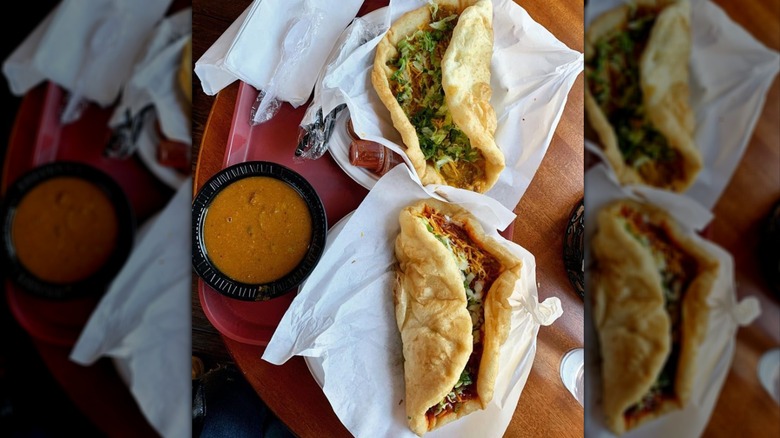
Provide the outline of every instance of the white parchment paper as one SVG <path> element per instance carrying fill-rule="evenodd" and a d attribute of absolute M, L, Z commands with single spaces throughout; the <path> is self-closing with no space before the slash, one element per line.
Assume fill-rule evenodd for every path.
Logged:
<path fill-rule="evenodd" d="M 192 17 L 192 8 L 186 8 L 161 21 L 153 33 L 142 55 L 134 67 L 132 75 L 124 87 L 119 102 L 115 107 L 108 123 L 110 127 L 115 129 L 128 121 L 128 118 L 136 117 L 151 104 L 155 111 L 145 114 L 136 143 L 138 155 L 151 172 L 170 187 L 176 190 L 188 177 L 171 167 L 161 165 L 157 157 L 157 152 L 161 137 L 156 126 L 158 123 L 163 135 L 168 138 L 191 145 L 191 123 L 188 106 L 181 92 L 177 74 L 181 64 L 182 52 L 185 45 L 191 37 Z"/>
<path fill-rule="evenodd" d="M 712 216 L 706 208 L 683 196 L 653 189 L 637 192 L 621 187 L 606 166 L 600 164 L 588 171 L 585 177 L 586 193 L 585 236 L 587 249 L 595 231 L 597 214 L 605 204 L 616 200 L 628 198 L 656 205 L 668 211 L 697 243 L 705 248 L 720 261 L 720 271 L 712 292 L 707 301 L 710 308 L 707 333 L 700 348 L 696 363 L 698 373 L 689 403 L 684 409 L 671 412 L 624 434 L 622 438 L 655 437 L 700 437 L 708 422 L 734 357 L 736 332 L 739 326 L 750 324 L 760 313 L 759 301 L 752 296 L 737 302 L 734 280 L 734 266 L 732 257 L 727 251 L 699 236 L 696 231 L 705 228 Z M 586 372 L 585 434 L 589 437 L 615 437 L 604 423 L 601 401 L 601 375 L 599 342 L 591 317 L 587 317 L 585 323 L 585 337 L 588 347 L 585 354 Z M 589 275 L 592 260 L 588 250 L 586 256 L 586 275 Z M 586 300 L 586 315 L 591 315 L 591 300 Z"/>
<path fill-rule="evenodd" d="M 191 259 L 190 212 L 192 193 L 190 178 L 180 188 L 162 211 L 146 222 L 137 234 L 137 243 L 128 259 L 91 315 L 70 355 L 71 361 L 88 366 L 105 356 L 112 358 L 144 415 L 157 432 L 164 438 L 177 438 L 191 435 L 191 381 L 186 378 L 191 367 L 191 310 L 190 301 L 192 273 Z"/>
<path fill-rule="evenodd" d="M 548 148 L 564 108 L 570 88 L 584 66 L 582 54 L 567 47 L 546 29 L 535 21 L 523 8 L 509 0 L 493 0 L 494 49 L 491 67 L 492 104 L 497 116 L 496 143 L 503 152 L 507 166 L 496 184 L 487 194 L 509 209 L 514 209 L 527 188 Z M 384 32 L 355 49 L 342 63 L 323 78 L 323 89 L 339 89 L 349 109 L 356 133 L 362 138 L 378 142 L 405 156 L 400 135 L 393 127 L 389 112 L 376 94 L 369 79 L 375 55 L 375 48 L 383 36 Z M 426 5 L 423 0 L 392 0 L 389 6 L 364 17 L 370 23 L 386 29 L 404 13 Z M 450 200 L 456 199 L 458 190 L 450 187 L 432 185 L 430 189 L 447 193 Z"/>
<path fill-rule="evenodd" d="M 726 15 L 721 8 L 708 0 L 690 0 L 691 6 L 692 49 L 690 63 L 690 103 L 695 114 L 696 127 L 695 142 L 702 154 L 703 168 L 693 185 L 684 193 L 694 200 L 711 210 L 728 184 L 746 149 L 756 123 L 764 106 L 767 92 L 780 68 L 780 53 L 767 48 Z M 626 2 L 619 0 L 591 0 L 585 10 L 586 29 L 591 21 L 606 11 Z M 589 149 L 601 156 L 597 146 L 589 144 Z"/>
<path fill-rule="evenodd" d="M 282 364 L 294 355 L 307 356 L 322 364 L 324 375 L 323 390 L 338 417 L 351 433 L 359 437 L 414 437 L 406 423 L 402 346 L 394 314 L 392 292 L 395 279 L 394 241 L 400 230 L 398 216 L 402 208 L 429 195 L 414 180 L 406 167 L 398 166 L 380 179 L 334 240 L 284 316 L 265 351 L 262 359 L 275 364 Z M 549 325 L 562 314 L 560 299 L 552 297 L 539 304 L 535 278 L 535 259 L 527 250 L 501 237 L 495 230 L 500 226 L 491 208 L 470 204 L 469 209 L 480 221 L 488 233 L 521 258 L 524 264 L 521 277 L 510 300 L 513 309 L 510 334 L 502 349 L 494 399 L 485 411 L 478 411 L 427 435 L 432 437 L 461 436 L 497 437 L 502 435 L 511 419 L 535 356 L 536 338 L 540 325 Z"/>
<path fill-rule="evenodd" d="M 113 129 L 125 121 L 126 112 L 133 117 L 149 104 L 153 104 L 158 116 L 161 130 L 166 137 L 178 141 L 191 144 L 191 124 L 189 116 L 184 110 L 178 78 L 178 74 L 185 45 L 191 37 L 192 17 L 192 8 L 186 8 L 161 21 L 154 31 L 146 46 L 142 55 L 134 66 L 132 74 L 124 88 L 119 103 L 114 109 L 109 124 Z"/>

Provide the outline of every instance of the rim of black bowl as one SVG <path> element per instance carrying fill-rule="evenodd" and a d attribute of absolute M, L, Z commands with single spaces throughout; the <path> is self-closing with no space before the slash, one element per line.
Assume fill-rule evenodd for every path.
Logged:
<path fill-rule="evenodd" d="M 200 190 L 193 201 L 192 216 L 193 267 L 197 275 L 209 286 L 222 294 L 232 298 L 248 301 L 259 301 L 268 300 L 291 292 L 307 278 L 319 261 L 324 250 L 327 228 L 327 219 L 325 209 L 319 196 L 311 184 L 300 174 L 280 164 L 263 161 L 250 161 L 227 167 L 208 180 Z M 234 182 L 245 178 L 259 176 L 271 177 L 281 180 L 298 192 L 308 206 L 312 221 L 312 239 L 303 260 L 289 273 L 277 280 L 261 284 L 249 284 L 234 280 L 218 270 L 209 259 L 205 245 L 202 232 L 208 208 L 215 197 L 221 190 Z"/>
<path fill-rule="evenodd" d="M 36 167 L 19 177 L 8 189 L 3 203 L 0 221 L 0 229 L 2 233 L 3 261 L 10 279 L 22 290 L 36 296 L 49 299 L 62 300 L 77 298 L 104 293 L 129 256 L 133 246 L 136 229 L 134 213 L 127 197 L 120 185 L 107 174 L 97 168 L 80 162 L 60 161 Z M 73 177 L 82 179 L 93 184 L 104 192 L 114 207 L 117 216 L 118 228 L 116 247 L 106 263 L 97 271 L 85 279 L 71 283 L 52 283 L 39 278 L 28 270 L 18 259 L 12 239 L 12 225 L 19 203 L 30 190 L 39 184 L 56 177 Z"/>
<path fill-rule="evenodd" d="M 571 210 L 565 231 L 563 250 L 563 257 L 567 275 L 572 286 L 580 297 L 584 299 L 585 295 L 583 266 L 584 260 L 584 197 Z"/>

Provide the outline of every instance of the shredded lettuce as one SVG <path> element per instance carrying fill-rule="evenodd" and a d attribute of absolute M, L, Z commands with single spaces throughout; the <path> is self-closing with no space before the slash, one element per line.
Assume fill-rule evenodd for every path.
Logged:
<path fill-rule="evenodd" d="M 483 300 L 485 292 L 485 279 L 480 277 L 480 272 L 474 271 L 468 260 L 468 255 L 463 252 L 456 239 L 453 245 L 450 238 L 440 233 L 430 217 L 419 216 L 426 228 L 434 237 L 445 245 L 454 258 L 459 269 L 467 300 L 467 309 L 471 318 L 473 342 L 475 345 L 482 342 L 482 335 L 481 331 L 485 321 L 484 316 Z M 435 416 L 440 414 L 450 407 L 457 413 L 464 393 L 468 387 L 474 383 L 474 379 L 471 373 L 476 371 L 468 364 L 461 374 L 458 381 L 454 386 L 451 392 L 438 403 L 430 408 L 428 413 Z M 448 216 L 444 216 L 445 220 L 449 220 Z"/>
<path fill-rule="evenodd" d="M 434 415 L 438 415 L 446 409 L 448 405 L 453 405 L 457 410 L 458 397 L 462 396 L 465 389 L 473 383 L 472 377 L 467 369 L 464 369 L 461 374 L 458 381 L 451 392 L 446 395 L 436 406 L 432 408 Z"/>
<path fill-rule="evenodd" d="M 462 372 L 460 377 L 454 388 L 456 389 L 465 386 L 467 386 L 473 383 L 472 379 L 468 370 L 464 369 Z"/>
<path fill-rule="evenodd" d="M 640 400 L 625 411 L 624 415 L 630 417 L 638 414 L 646 410 L 653 410 L 664 397 L 675 393 L 675 377 L 678 364 L 679 346 L 681 307 L 681 299 L 687 284 L 682 257 L 663 236 L 658 226 L 648 223 L 650 219 L 645 215 L 632 217 L 634 221 L 641 221 L 645 224 L 640 228 L 629 217 L 622 217 L 626 231 L 649 251 L 655 262 L 661 279 L 665 309 L 671 320 L 672 351 L 668 357 L 661 372 L 649 390 L 644 394 Z M 633 211 L 634 215 L 640 214 Z"/>
<path fill-rule="evenodd" d="M 431 15 L 432 17 L 436 17 L 438 13 L 438 3 L 432 0 L 429 0 L 428 2 L 430 10 L 431 10 Z"/>
<path fill-rule="evenodd" d="M 430 23 L 430 27 L 437 30 L 443 31 L 447 30 L 449 22 L 454 20 L 457 19 L 457 15 L 451 15 L 439 21 L 438 21 Z"/>
<path fill-rule="evenodd" d="M 409 118 L 417 133 L 421 149 L 426 161 L 431 161 L 439 172 L 446 165 L 460 161 L 475 162 L 480 158 L 479 151 L 471 146 L 470 140 L 454 123 L 446 103 L 442 84 L 441 59 L 446 45 L 440 44 L 448 41 L 458 18 L 457 13 L 441 10 L 433 3 L 431 9 L 432 21 L 426 29 L 421 29 L 400 41 L 397 46 L 399 54 L 390 64 L 395 70 L 391 77 L 395 98 Z M 440 14 L 450 14 L 440 18 Z"/>
<path fill-rule="evenodd" d="M 635 229 L 633 224 L 626 218 L 622 219 L 625 230 L 637 241 L 644 247 L 648 247 L 649 249 L 650 244 L 649 239 L 644 235 L 640 233 Z"/>
<path fill-rule="evenodd" d="M 640 169 L 647 164 L 656 161 L 668 161 L 676 159 L 676 152 L 669 145 L 666 139 L 647 118 L 640 82 L 639 58 L 656 18 L 655 13 L 636 8 L 632 13 L 626 28 L 610 33 L 595 42 L 593 55 L 586 64 L 586 76 L 589 89 L 597 102 L 607 116 L 611 125 L 615 127 L 619 148 L 626 163 L 636 169 Z"/>
<path fill-rule="evenodd" d="M 458 257 L 453 250 L 449 237 L 436 233 L 433 227 L 430 223 L 426 218 L 421 217 L 420 220 L 422 220 L 425 225 L 427 230 L 451 252 L 456 259 L 456 261 L 460 266 L 462 263 L 458 258 Z"/>
<path fill-rule="evenodd" d="M 466 255 L 458 252 L 452 244 L 450 238 L 436 232 L 433 226 L 427 218 L 420 217 L 429 232 L 446 247 L 455 260 L 457 268 L 460 272 L 467 300 L 467 309 L 471 317 L 473 340 L 475 344 L 481 342 L 481 338 L 479 335 L 481 328 L 484 323 L 483 300 L 484 279 L 475 281 L 477 274 L 473 272 L 470 266 Z"/>

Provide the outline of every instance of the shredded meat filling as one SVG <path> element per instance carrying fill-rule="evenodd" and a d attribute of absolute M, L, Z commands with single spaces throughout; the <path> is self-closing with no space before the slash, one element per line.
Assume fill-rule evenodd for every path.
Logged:
<path fill-rule="evenodd" d="M 461 404 L 469 400 L 477 398 L 476 385 L 483 350 L 484 324 L 484 313 L 483 304 L 490 288 L 502 271 L 501 264 L 496 258 L 479 246 L 464 228 L 450 220 L 450 218 L 431 208 L 426 206 L 420 217 L 424 222 L 428 230 L 452 253 L 461 272 L 467 297 L 467 307 L 472 319 L 473 333 L 473 349 L 466 366 L 453 390 L 439 403 L 429 408 L 425 414 L 430 424 L 437 418 L 458 410 Z"/>
<path fill-rule="evenodd" d="M 649 218 L 642 213 L 625 206 L 621 211 L 626 229 L 636 240 L 651 252 L 658 267 L 664 293 L 665 309 L 671 319 L 671 328 L 672 350 L 657 379 L 640 401 L 625 411 L 624 416 L 628 421 L 635 421 L 656 409 L 663 401 L 676 399 L 675 382 L 680 353 L 683 327 L 681 322 L 682 316 L 682 302 L 684 295 L 696 273 L 697 265 L 694 259 L 676 246 L 667 228 L 650 222 Z"/>

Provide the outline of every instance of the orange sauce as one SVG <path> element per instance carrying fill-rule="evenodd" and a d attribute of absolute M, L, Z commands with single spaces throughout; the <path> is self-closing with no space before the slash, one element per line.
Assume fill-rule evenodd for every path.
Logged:
<path fill-rule="evenodd" d="M 278 280 L 293 270 L 303 259 L 308 249 L 312 235 L 312 221 L 310 212 L 304 200 L 297 191 L 284 182 L 272 177 L 248 177 L 237 181 L 222 189 L 211 203 L 206 214 L 203 235 L 207 255 L 216 268 L 231 279 L 250 284 L 260 284 Z"/>
<path fill-rule="evenodd" d="M 12 224 L 12 241 L 20 263 L 41 280 L 58 284 L 65 284 L 84 280 L 97 272 L 107 261 L 115 249 L 118 235 L 118 219 L 114 206 L 106 194 L 91 182 L 75 177 L 56 177 L 40 183 L 27 193 L 18 205 Z"/>

